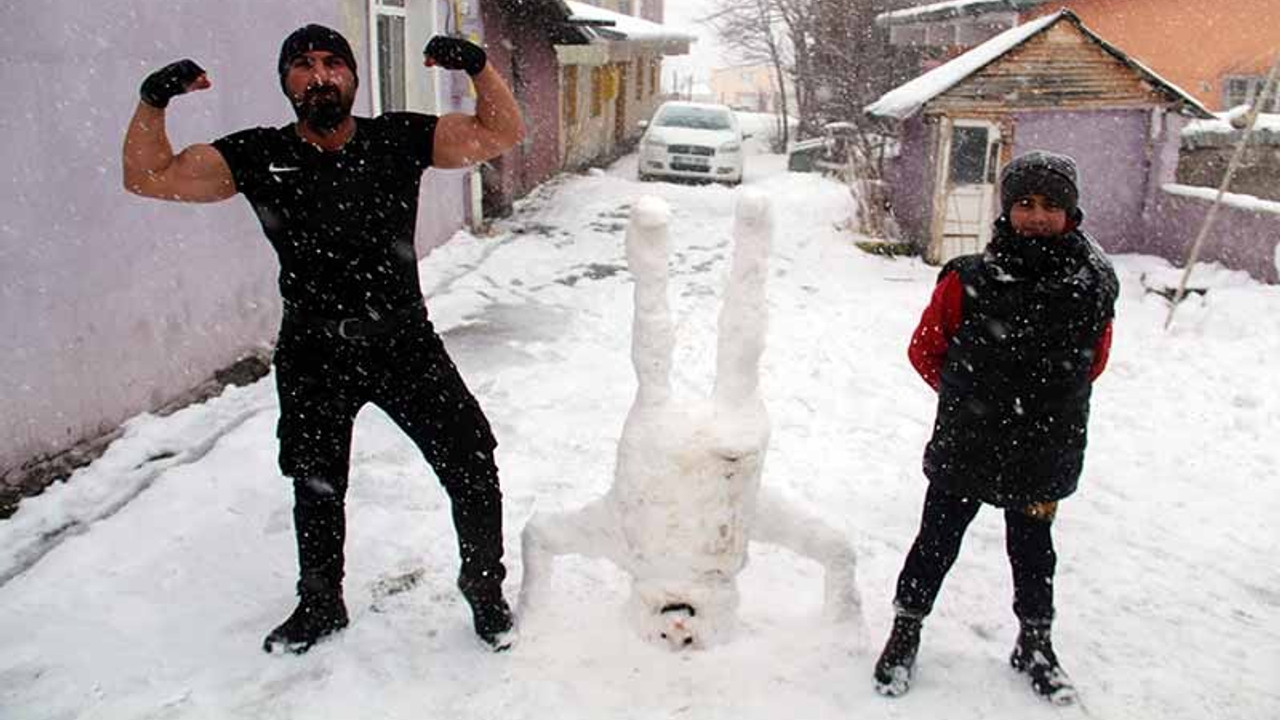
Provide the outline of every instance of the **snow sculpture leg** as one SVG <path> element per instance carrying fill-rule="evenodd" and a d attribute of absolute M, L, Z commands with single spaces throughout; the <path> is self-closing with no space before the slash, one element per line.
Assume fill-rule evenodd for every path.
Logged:
<path fill-rule="evenodd" d="M 642 636 L 675 649 L 704 646 L 726 638 L 735 625 L 738 600 L 736 577 L 746 562 L 753 522 L 761 522 L 756 538 L 781 544 L 821 562 L 828 570 L 827 606 L 833 618 L 860 618 L 852 552 L 832 529 L 771 498 L 757 518 L 757 499 L 770 430 L 767 412 L 759 391 L 759 362 L 764 349 L 767 314 L 765 287 L 772 222 L 768 200 L 761 192 L 743 191 L 736 210 L 733 256 L 719 322 L 715 386 L 710 397 L 681 402 L 673 400 L 670 379 L 674 333 L 667 297 L 668 208 L 660 199 L 644 197 L 634 207 L 626 238 L 628 262 L 635 280 L 632 358 L 639 386 L 620 438 L 613 485 L 605 496 L 574 513 L 532 518 L 523 533 L 525 577 L 521 595 L 521 616 L 536 608 L 556 555 L 571 553 L 610 558 L 632 576 L 631 618 Z"/>

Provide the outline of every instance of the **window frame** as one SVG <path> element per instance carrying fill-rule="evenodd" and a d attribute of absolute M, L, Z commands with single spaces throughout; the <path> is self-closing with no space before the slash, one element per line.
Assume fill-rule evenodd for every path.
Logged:
<path fill-rule="evenodd" d="M 408 92 L 407 69 L 408 52 L 407 45 L 408 8 L 409 0 L 369 0 L 368 7 L 369 16 L 370 94 L 373 116 L 393 111 L 402 111 L 408 109 Z M 391 44 L 383 48 L 383 18 L 399 18 L 399 43 L 395 43 L 396 38 L 391 38 Z M 389 83 L 393 94 L 391 108 L 384 95 L 384 83 Z M 384 59 L 386 67 L 392 68 L 392 77 L 387 78 L 384 69 Z M 395 50 L 399 49 L 399 58 L 395 57 Z M 394 24 L 389 20 L 388 25 Z"/>
<path fill-rule="evenodd" d="M 1222 78 L 1222 86 L 1223 109 L 1228 110 L 1243 104 L 1252 105 L 1259 96 L 1265 89 L 1266 76 L 1261 75 L 1229 75 Z M 1267 101 L 1266 106 L 1262 108 L 1260 112 L 1271 113 L 1280 112 L 1280 98 L 1273 92 Z M 1237 100 L 1238 94 L 1233 86 L 1237 84 L 1244 84 L 1243 97 Z"/>

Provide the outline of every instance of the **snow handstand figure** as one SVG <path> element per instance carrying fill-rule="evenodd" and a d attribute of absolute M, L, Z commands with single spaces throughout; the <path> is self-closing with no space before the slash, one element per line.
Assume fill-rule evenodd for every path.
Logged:
<path fill-rule="evenodd" d="M 670 374 L 674 334 L 667 298 L 668 207 L 652 196 L 641 199 L 633 209 L 627 233 L 627 259 L 635 280 L 632 358 L 639 386 L 619 443 L 614 484 L 605 495 L 572 513 L 531 517 L 522 534 L 524 575 L 520 603 L 522 617 L 536 609 L 556 555 L 571 554 L 606 558 L 632 576 L 631 619 L 643 637 L 675 649 L 696 648 L 722 641 L 734 628 L 738 603 L 736 576 L 746 564 L 748 539 L 778 544 L 825 565 L 825 607 L 832 619 L 861 621 L 861 607 L 855 581 L 855 553 L 843 537 L 819 519 L 803 515 L 779 497 L 761 489 L 761 477 L 770 431 L 769 419 L 758 389 L 759 361 L 763 351 L 767 313 L 765 286 L 772 221 L 767 197 L 756 191 L 743 191 L 737 206 L 732 264 L 719 321 L 716 378 L 712 396 L 680 403 L 672 398 Z"/>

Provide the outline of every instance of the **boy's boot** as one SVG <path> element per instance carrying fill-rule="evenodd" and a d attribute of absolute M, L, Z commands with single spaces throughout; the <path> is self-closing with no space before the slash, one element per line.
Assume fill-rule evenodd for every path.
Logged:
<path fill-rule="evenodd" d="M 1035 692 L 1056 705 L 1067 705 L 1073 703 L 1076 697 L 1076 691 L 1070 679 L 1061 666 L 1052 647 L 1049 622 L 1023 621 L 1010 661 L 1011 666 L 1028 676 Z"/>
<path fill-rule="evenodd" d="M 269 653 L 279 650 L 296 654 L 304 653 L 319 640 L 348 626 L 348 617 L 343 598 L 345 523 L 345 483 L 309 478 L 294 480 L 295 494 L 294 519 L 299 563 L 298 606 L 288 619 L 269 633 L 263 641 L 263 650 Z"/>
<path fill-rule="evenodd" d="M 891 633 L 874 669 L 875 690 L 882 695 L 894 697 L 903 695 L 908 691 L 919 645 L 922 622 L 922 616 L 904 612 L 899 610 L 895 617 Z"/>

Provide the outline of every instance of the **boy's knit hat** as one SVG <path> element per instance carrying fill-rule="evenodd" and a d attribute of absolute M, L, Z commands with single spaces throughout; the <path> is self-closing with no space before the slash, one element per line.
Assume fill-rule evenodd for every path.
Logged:
<path fill-rule="evenodd" d="M 348 41 L 336 30 L 317 24 L 309 24 L 296 30 L 288 36 L 282 44 L 278 61 L 278 71 L 283 89 L 289 65 L 298 55 L 313 51 L 326 51 L 343 58 L 358 81 L 356 60 Z"/>
<path fill-rule="evenodd" d="M 1044 151 L 1032 151 L 1014 158 L 1001 173 L 1000 187 L 1002 212 L 1007 216 L 1013 204 L 1021 198 L 1034 194 L 1043 195 L 1067 211 L 1073 217 L 1078 206 L 1079 196 L 1078 184 L 1079 180 L 1076 162 L 1070 156 Z"/>

